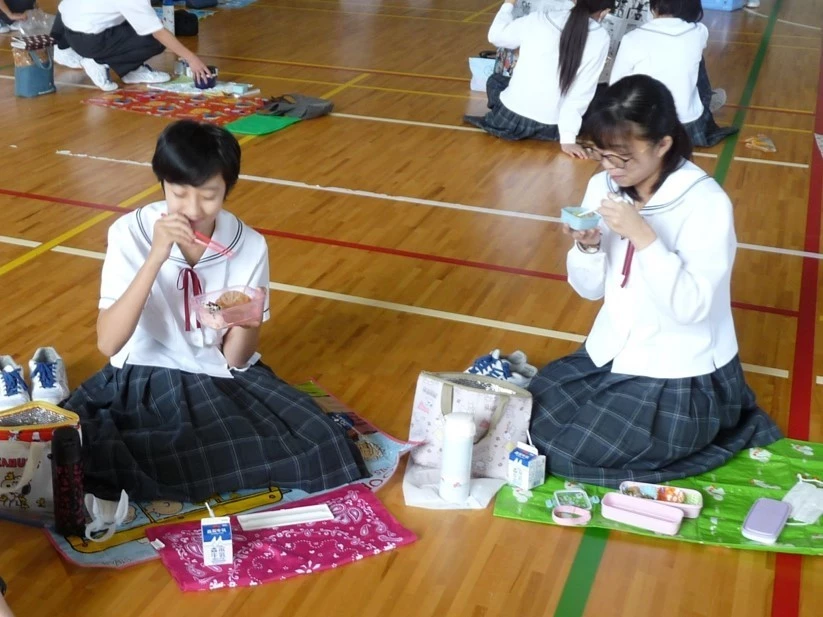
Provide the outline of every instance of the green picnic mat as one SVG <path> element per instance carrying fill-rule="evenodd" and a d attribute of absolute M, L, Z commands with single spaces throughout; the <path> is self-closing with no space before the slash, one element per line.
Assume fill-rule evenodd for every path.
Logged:
<path fill-rule="evenodd" d="M 255 114 L 251 114 L 238 119 L 225 125 L 225 128 L 233 133 L 258 136 L 266 135 L 283 129 L 301 120 L 298 118 Z"/>
<path fill-rule="evenodd" d="M 780 500 L 798 482 L 798 473 L 807 478 L 823 479 L 823 444 L 783 439 L 766 448 L 753 448 L 740 453 L 722 467 L 708 473 L 686 479 L 667 483 L 674 486 L 699 490 L 703 494 L 704 506 L 698 519 L 684 519 L 679 534 L 675 536 L 660 535 L 603 518 L 600 511 L 599 500 L 608 492 L 616 490 L 591 485 L 568 482 L 551 476 L 545 484 L 530 491 L 520 491 L 506 484 L 497 496 L 494 512 L 494 516 L 534 522 L 553 524 L 551 510 L 554 491 L 566 488 L 582 488 L 596 501 L 589 526 L 611 529 L 660 538 L 750 550 L 819 555 L 823 555 L 823 516 L 813 525 L 804 525 L 790 520 L 775 545 L 764 545 L 744 538 L 741 533 L 742 524 L 753 503 L 762 496 Z"/>

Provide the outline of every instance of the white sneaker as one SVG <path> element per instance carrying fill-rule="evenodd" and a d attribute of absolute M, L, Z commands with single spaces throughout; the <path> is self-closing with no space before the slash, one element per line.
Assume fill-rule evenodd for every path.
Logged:
<path fill-rule="evenodd" d="M 28 389 L 23 376 L 23 369 L 11 357 L 12 356 L 0 356 L 0 411 L 9 409 L 26 403 L 31 400 Z"/>
<path fill-rule="evenodd" d="M 725 90 L 721 88 L 718 88 L 713 90 L 713 91 L 710 103 L 710 112 L 714 113 L 715 112 L 724 106 L 727 100 L 727 95 Z"/>
<path fill-rule="evenodd" d="M 747 8 L 759 8 L 761 4 L 760 0 L 749 0 L 747 4 L 746 5 Z"/>
<path fill-rule="evenodd" d="M 0 34 L 6 34 L 10 32 L 11 30 L 9 26 L 5 24 L 0 23 Z"/>
<path fill-rule="evenodd" d="M 9 26 L 10 30 L 18 32 L 22 32 L 22 21 L 13 21 Z"/>
<path fill-rule="evenodd" d="M 54 348 L 46 347 L 37 350 L 29 362 L 29 366 L 32 390 L 31 395 L 32 400 L 46 402 L 56 405 L 66 399 L 70 394 L 64 362 Z"/>
<path fill-rule="evenodd" d="M 99 64 L 92 59 L 88 58 L 81 58 L 81 65 L 84 70 L 93 83 L 99 88 L 104 91 L 112 91 L 118 88 L 117 84 L 111 81 L 109 77 L 108 67 L 104 65 Z"/>
<path fill-rule="evenodd" d="M 141 66 L 122 77 L 122 81 L 126 84 L 139 84 L 143 83 L 147 84 L 168 82 L 172 79 L 169 74 L 161 71 L 156 71 L 146 64 Z"/>
<path fill-rule="evenodd" d="M 72 49 L 71 48 L 61 49 L 55 46 L 53 58 L 56 63 L 62 66 L 73 69 L 79 69 L 83 68 L 82 63 L 83 58 Z"/>

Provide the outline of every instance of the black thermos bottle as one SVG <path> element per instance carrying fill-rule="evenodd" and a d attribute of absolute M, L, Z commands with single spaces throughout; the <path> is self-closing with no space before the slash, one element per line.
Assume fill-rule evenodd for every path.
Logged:
<path fill-rule="evenodd" d="M 79 432 L 73 427 L 59 427 L 53 432 L 52 443 L 52 475 L 54 499 L 55 529 L 58 534 L 66 536 L 71 535 L 83 536 L 85 528 L 85 514 L 83 476 L 82 447 Z"/>

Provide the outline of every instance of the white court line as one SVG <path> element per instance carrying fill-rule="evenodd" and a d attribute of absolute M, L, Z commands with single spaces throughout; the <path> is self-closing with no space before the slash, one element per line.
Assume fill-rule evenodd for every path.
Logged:
<path fill-rule="evenodd" d="M 790 374 L 788 370 L 778 369 L 756 365 L 753 365 L 745 363 L 741 363 L 743 369 L 748 372 L 781 378 L 784 379 L 788 379 Z"/>
<path fill-rule="evenodd" d="M 22 239 L 1 235 L 0 236 L 0 243 L 8 244 L 30 248 L 35 248 L 41 244 L 39 242 Z"/>
<path fill-rule="evenodd" d="M 818 376 L 816 379 L 816 384 L 819 385 L 823 385 L 823 376 Z"/>
<path fill-rule="evenodd" d="M 462 314 L 391 302 L 275 282 L 271 281 L 269 285 L 272 290 L 299 295 L 309 296 L 357 305 L 415 315 L 520 333 L 546 338 L 581 343 L 586 339 L 583 335 L 483 318 Z M 105 258 L 105 253 L 63 246 L 59 246 L 50 250 L 59 253 L 94 259 L 101 261 Z M 744 363 L 742 368 L 749 372 L 785 379 L 789 378 L 789 371 Z M 42 243 L 5 236 L 0 236 L 0 243 L 20 245 L 34 248 Z"/>
<path fill-rule="evenodd" d="M 431 123 L 379 117 L 364 115 L 337 113 L 332 113 L 330 116 L 359 120 L 402 125 L 418 126 L 431 128 L 469 132 L 485 132 L 477 128 L 435 123 Z M 733 160 L 741 162 L 808 169 L 810 165 L 801 163 L 778 161 L 745 157 L 740 157 L 734 156 Z M 715 153 L 703 152 L 693 152 L 694 157 L 717 159 L 719 155 Z"/>
<path fill-rule="evenodd" d="M 819 31 L 822 29 L 819 27 L 813 26 L 781 19 L 777 19 L 776 21 L 783 24 L 814 30 Z M 768 19 L 770 16 L 753 10 L 748 8 L 744 8 L 744 12 L 763 18 Z"/>
<path fill-rule="evenodd" d="M 458 131 L 484 133 L 482 129 L 472 127 L 414 121 L 362 115 L 342 113 L 331 113 L 330 116 L 360 120 L 366 120 L 381 123 L 397 124 Z"/>
<path fill-rule="evenodd" d="M 331 116 L 352 119 L 375 122 L 432 128 L 465 132 L 473 132 L 484 133 L 481 129 L 470 127 L 396 119 L 354 114 L 338 113 L 332 113 Z M 758 164 L 768 164 L 778 166 L 782 166 L 808 168 L 808 165 L 804 164 L 739 157 L 733 157 L 737 161 L 743 161 Z M 56 85 L 82 88 L 96 90 L 100 89 L 93 85 L 69 82 L 55 81 Z M 718 154 L 695 152 L 694 157 L 717 158 Z M 14 76 L 0 75 L 2 79 L 14 80 Z"/>
<path fill-rule="evenodd" d="M 448 202 L 430 200 L 336 187 L 331 187 L 286 180 L 241 174 L 239 178 L 250 181 L 348 195 L 391 201 L 416 204 L 442 208 L 474 212 L 504 217 L 534 220 L 551 223 L 561 223 L 561 218 L 516 211 L 495 209 Z M 823 254 L 752 244 L 739 243 L 738 247 L 747 250 L 823 260 Z M 56 155 L 145 167 L 149 167 L 151 163 L 71 152 L 67 150 L 57 150 Z"/>
<path fill-rule="evenodd" d="M 302 182 L 244 174 L 240 174 L 240 179 L 254 182 L 341 194 L 355 196 L 443 208 L 522 219 L 535 220 L 543 222 L 560 223 L 561 218 L 518 211 L 504 210 L 404 196 L 393 195 L 361 190 L 330 186 L 315 185 Z M 58 150 L 57 155 L 146 167 L 151 167 L 150 163 L 84 154 L 76 153 L 65 150 Z"/>

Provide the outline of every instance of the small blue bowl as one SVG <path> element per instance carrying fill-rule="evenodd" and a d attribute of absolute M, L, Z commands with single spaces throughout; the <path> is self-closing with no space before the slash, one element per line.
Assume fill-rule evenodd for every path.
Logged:
<path fill-rule="evenodd" d="M 578 231 L 583 231 L 596 228 L 601 220 L 601 216 L 598 213 L 594 212 L 581 215 L 584 210 L 580 207 L 563 207 L 561 213 L 561 221 L 566 224 L 572 229 Z"/>
<path fill-rule="evenodd" d="M 206 81 L 202 81 L 195 77 L 194 82 L 196 87 L 200 89 L 210 89 L 215 87 L 217 82 L 218 71 L 217 67 L 212 66 L 208 66 L 210 73 L 210 77 Z"/>

